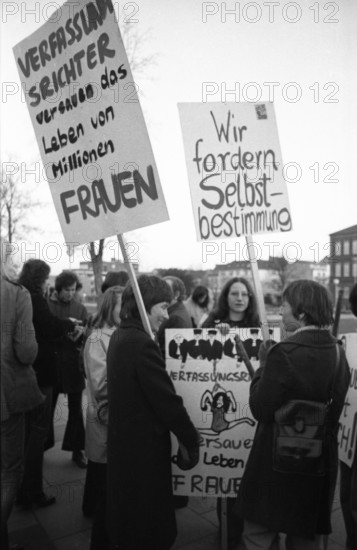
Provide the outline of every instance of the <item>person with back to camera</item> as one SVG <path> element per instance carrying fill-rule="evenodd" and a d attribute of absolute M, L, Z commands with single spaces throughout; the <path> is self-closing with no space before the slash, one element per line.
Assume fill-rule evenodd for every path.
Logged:
<path fill-rule="evenodd" d="M 141 550 L 168 550 L 174 543 L 177 531 L 172 488 L 170 430 L 174 433 L 182 445 L 187 449 L 188 457 L 183 459 L 184 468 L 194 467 L 198 462 L 199 436 L 183 404 L 182 398 L 176 394 L 173 384 L 165 368 L 164 360 L 157 344 L 144 329 L 131 284 L 123 292 L 120 316 L 121 324 L 110 340 L 107 358 L 109 407 L 108 414 L 108 444 L 107 481 L 108 533 L 110 540 L 110 549 Z M 142 275 L 137 280 L 152 331 L 156 334 L 163 320 L 168 318 L 167 309 L 172 296 L 169 284 L 158 277 Z"/>
<path fill-rule="evenodd" d="M 105 291 L 109 288 L 115 286 L 119 286 L 124 288 L 130 278 L 127 272 L 123 270 L 119 271 L 107 271 L 104 281 L 101 286 L 101 293 L 98 298 L 97 303 L 97 311 L 93 313 L 88 316 L 83 336 L 81 353 L 83 354 L 85 343 L 91 332 L 92 328 L 92 324 L 100 308 L 103 298 Z"/>
<path fill-rule="evenodd" d="M 82 509 L 85 515 L 94 515 L 93 519 L 90 550 L 103 550 L 108 548 L 108 538 L 105 524 L 106 510 L 106 473 L 107 451 L 107 421 L 101 416 L 107 407 L 108 401 L 107 374 L 107 366 L 106 361 L 108 348 L 111 336 L 119 325 L 120 321 L 119 315 L 121 306 L 121 299 L 124 288 L 119 286 L 112 286 L 105 291 L 98 312 L 93 320 L 92 331 L 85 344 L 84 351 L 84 364 L 87 381 L 87 388 L 88 404 L 86 414 L 85 447 L 88 464 L 83 499 Z"/>
<path fill-rule="evenodd" d="M 58 359 L 58 381 L 53 392 L 52 410 L 54 414 L 59 394 L 64 393 L 68 398 L 68 418 L 61 449 L 72 452 L 72 461 L 80 468 L 86 468 L 87 464 L 84 455 L 85 434 L 82 410 L 82 392 L 85 387 L 83 367 L 81 363 L 81 339 L 84 331 L 84 327 L 82 332 L 70 333 L 60 340 L 57 347 Z M 86 324 L 88 315 L 85 307 L 74 299 L 78 279 L 75 273 L 65 270 L 55 278 L 55 291 L 48 301 L 49 309 L 58 319 L 73 318 L 83 325 Z M 46 448 L 50 448 L 54 443 L 54 427 L 52 421 Z"/>
<path fill-rule="evenodd" d="M 357 440 L 355 443 L 355 454 L 351 467 L 347 466 L 344 462 L 340 461 L 340 501 L 347 535 L 346 546 L 346 550 L 353 550 L 357 548 Z M 357 318 L 357 283 L 352 289 L 350 293 L 349 300 L 352 312 Z M 357 435 L 355 431 L 355 436 L 357 439 Z"/>
<path fill-rule="evenodd" d="M 337 450 L 337 439 L 338 423 L 349 382 L 349 367 L 342 347 L 336 345 L 337 340 L 331 334 L 330 327 L 333 320 L 332 303 L 325 287 L 313 281 L 299 280 L 293 282 L 284 290 L 281 311 L 283 324 L 288 336 L 285 340 L 272 346 L 262 344 L 260 352 L 261 365 L 254 375 L 250 389 L 250 409 L 258 423 L 252 448 L 246 466 L 237 499 L 237 512 L 244 520 L 243 542 L 245 550 L 279 550 L 279 532 L 286 534 L 286 548 L 296 550 L 319 550 L 321 536 L 331 533 L 331 510 L 336 481 L 338 461 Z M 313 473 L 305 455 L 292 456 L 276 452 L 278 441 L 275 437 L 279 415 L 293 399 L 325 404 L 331 400 L 325 423 L 326 431 L 317 463 L 321 469 Z M 285 466 L 290 459 L 289 468 Z"/>
<path fill-rule="evenodd" d="M 29 259 L 23 266 L 18 281 L 30 292 L 33 311 L 33 321 L 38 347 L 38 354 L 33 364 L 39 387 L 45 397 L 45 401 L 35 409 L 26 413 L 26 432 L 25 453 L 24 476 L 17 497 L 17 504 L 26 510 L 35 507 L 46 507 L 55 503 L 55 497 L 46 495 L 43 489 L 43 461 L 45 442 L 51 424 L 52 401 L 53 388 L 57 381 L 56 362 L 56 343 L 68 333 L 75 330 L 75 324 L 69 319 L 60 320 L 50 313 L 46 298 L 50 266 L 45 262 L 39 259 Z"/>
<path fill-rule="evenodd" d="M 175 328 L 192 328 L 192 322 L 190 317 L 184 304 L 184 300 L 186 296 L 186 289 L 183 282 L 180 278 L 169 275 L 162 278 L 168 283 L 172 293 L 172 299 L 167 310 L 168 318 L 163 321 L 157 333 L 157 341 L 164 359 L 165 359 L 165 333 L 166 329 Z M 174 495 L 175 509 L 183 508 L 188 505 L 188 496 Z M 185 367 L 187 355 L 187 342 L 185 339 L 181 346 L 181 368 Z"/>
<path fill-rule="evenodd" d="M 168 312 L 167 318 L 162 323 L 157 333 L 157 341 L 164 358 L 165 356 L 165 330 L 171 328 L 192 328 L 192 322 L 183 302 L 186 294 L 185 286 L 182 280 L 177 277 L 171 276 L 167 276 L 163 278 L 168 284 L 172 293 L 172 299 L 168 307 L 167 314 Z"/>
<path fill-rule="evenodd" d="M 217 306 L 209 315 L 203 325 L 203 328 L 208 328 L 227 325 L 231 328 L 256 327 L 260 326 L 260 323 L 256 299 L 251 284 L 244 278 L 236 277 L 228 280 L 223 287 L 218 299 Z M 236 497 L 229 497 L 227 500 L 227 522 L 228 548 L 235 548 L 240 541 L 243 528 L 243 521 L 236 517 L 234 510 Z M 217 499 L 217 509 L 219 524 L 221 521 L 221 498 Z"/>
<path fill-rule="evenodd" d="M 1 273 L 0 283 L 1 289 L 1 546 L 2 550 L 20 549 L 20 545 L 9 545 L 7 524 L 23 474 L 24 462 L 25 414 L 42 404 L 45 398 L 38 386 L 35 373 L 31 365 L 37 356 L 38 348 L 32 319 L 33 314 L 30 294 L 26 289 L 9 278 L 5 262 L 2 256 L 0 261 Z"/>

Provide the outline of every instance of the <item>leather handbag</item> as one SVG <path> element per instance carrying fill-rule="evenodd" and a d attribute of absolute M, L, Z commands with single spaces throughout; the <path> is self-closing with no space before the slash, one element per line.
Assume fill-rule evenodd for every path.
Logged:
<path fill-rule="evenodd" d="M 337 356 L 335 370 L 329 393 L 329 399 L 325 402 L 302 400 L 290 400 L 278 409 L 275 413 L 273 457 L 273 470 L 281 473 L 320 476 L 325 474 L 324 446 L 326 435 L 326 428 L 329 410 L 333 397 L 336 377 L 340 360 L 340 351 L 337 343 L 336 345 Z"/>

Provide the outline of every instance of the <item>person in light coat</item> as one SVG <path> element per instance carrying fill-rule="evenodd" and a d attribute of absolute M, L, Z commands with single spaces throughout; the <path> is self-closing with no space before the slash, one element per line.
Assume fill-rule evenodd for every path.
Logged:
<path fill-rule="evenodd" d="M 88 464 L 83 501 L 83 511 L 85 515 L 94 515 L 90 550 L 103 550 L 108 547 L 105 525 L 105 519 L 107 444 L 107 427 L 105 419 L 99 414 L 106 409 L 108 392 L 107 387 L 107 368 L 106 364 L 107 352 L 111 336 L 119 324 L 120 320 L 119 316 L 121 304 L 121 298 L 124 287 L 114 286 L 107 289 L 104 294 L 98 312 L 93 321 L 93 328 L 84 346 L 84 365 L 87 382 L 87 388 L 88 404 L 86 414 L 86 425 L 85 448 Z"/>
<path fill-rule="evenodd" d="M 5 263 L 1 258 L 0 264 L 1 268 L 0 282 L 1 292 L 1 322 L 0 326 L 1 348 L 1 491 L 1 549 L 7 550 L 9 546 L 7 524 L 23 474 L 24 466 L 25 414 L 40 405 L 45 399 L 38 386 L 35 373 L 31 365 L 37 357 L 38 348 L 32 318 L 32 307 L 30 293 L 23 287 L 9 279 Z"/>

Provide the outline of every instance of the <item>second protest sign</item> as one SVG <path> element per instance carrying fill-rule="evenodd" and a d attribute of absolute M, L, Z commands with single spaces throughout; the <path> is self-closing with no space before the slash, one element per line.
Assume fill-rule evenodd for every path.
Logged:
<path fill-rule="evenodd" d="M 179 109 L 192 202 L 198 241 L 233 238 L 260 233 L 285 232 L 292 230 L 292 223 L 285 181 L 283 177 L 283 166 L 273 104 L 268 102 L 260 104 L 248 103 L 179 103 Z"/>

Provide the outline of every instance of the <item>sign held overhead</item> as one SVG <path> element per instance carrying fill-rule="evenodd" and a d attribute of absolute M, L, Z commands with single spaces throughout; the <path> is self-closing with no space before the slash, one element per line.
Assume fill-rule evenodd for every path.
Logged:
<path fill-rule="evenodd" d="M 273 105 L 269 102 L 260 104 L 248 103 L 187 103 L 179 104 L 179 109 L 192 202 L 198 240 L 208 240 L 234 238 L 260 233 L 284 232 L 292 230 L 292 224 L 286 186 L 282 173 L 283 166 Z"/>
<path fill-rule="evenodd" d="M 111 0 L 80 0 L 74 4 L 70 1 L 65 4 L 37 31 L 15 46 L 14 51 L 18 69 L 45 170 L 60 223 L 66 240 L 83 243 L 168 220 L 168 215 L 148 134 L 138 98 L 138 90 L 132 76 Z"/>

